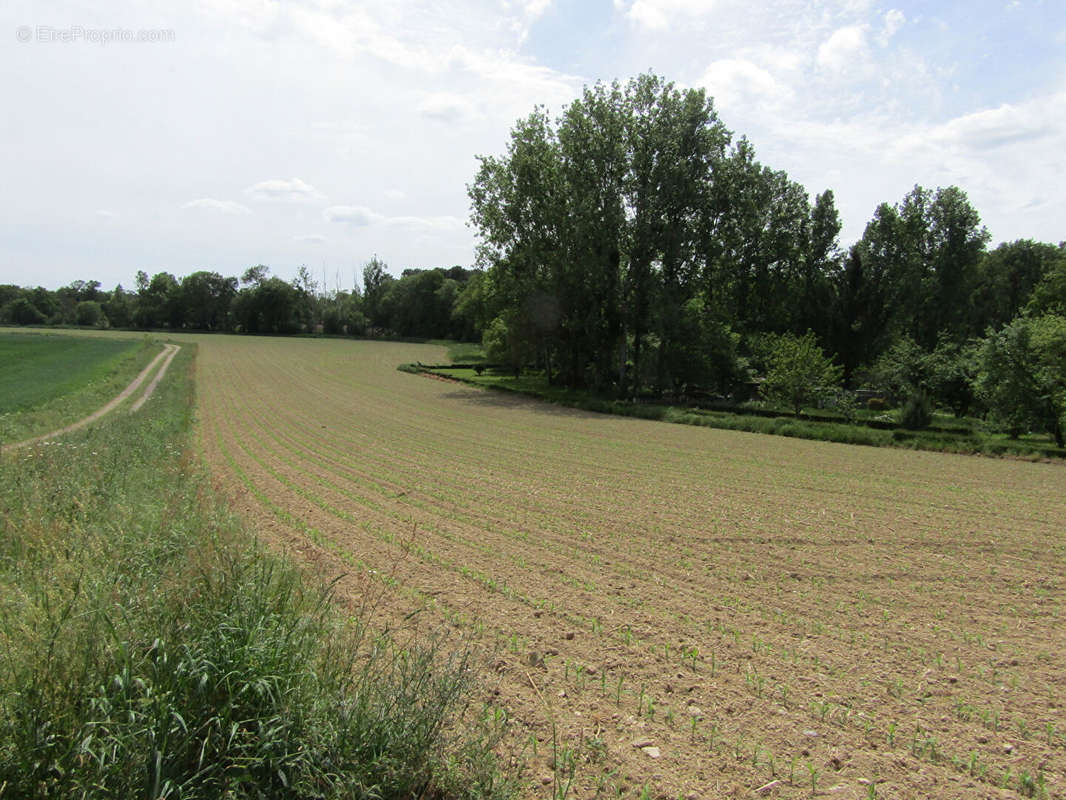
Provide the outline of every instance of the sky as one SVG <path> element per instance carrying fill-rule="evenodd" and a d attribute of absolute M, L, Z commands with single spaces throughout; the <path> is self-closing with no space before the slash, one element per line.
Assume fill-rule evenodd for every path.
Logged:
<path fill-rule="evenodd" d="M 477 154 L 503 154 L 512 124 L 539 104 L 556 113 L 588 84 L 627 79 L 650 69 L 681 87 L 704 87 L 733 136 L 748 136 L 761 163 L 785 171 L 812 195 L 832 188 L 843 223 L 842 246 L 857 240 L 880 202 L 898 203 L 912 187 L 960 186 L 966 192 L 996 242 L 1027 238 L 1057 243 L 1066 237 L 1066 4 L 1060 0 L 529 0 L 364 0 L 110 0 L 103 2 L 5 0 L 0 16 L 0 283 L 57 288 L 78 279 L 132 287 L 137 270 L 185 275 L 204 268 L 233 276 L 260 262 L 287 280 L 304 264 L 327 289 L 349 289 L 361 280 L 362 266 L 375 254 L 397 275 L 404 269 L 473 264 L 476 231 L 470 227 L 467 188 L 477 169 Z"/>

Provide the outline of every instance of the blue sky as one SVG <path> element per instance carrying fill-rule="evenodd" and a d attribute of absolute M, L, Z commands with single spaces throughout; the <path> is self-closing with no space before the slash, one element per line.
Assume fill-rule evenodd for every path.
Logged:
<path fill-rule="evenodd" d="M 705 86 L 728 128 L 751 139 L 762 162 L 786 171 L 812 194 L 832 187 L 844 222 L 843 245 L 858 238 L 878 203 L 899 201 L 913 185 L 963 187 L 997 243 L 1023 237 L 1055 242 L 1066 238 L 1066 54 L 1066 3 L 1056 0 L 977 2 L 876 2 L 872 0 L 586 0 L 439 0 L 431 5 L 397 0 L 279 2 L 272 0 L 15 2 L 0 9 L 0 66 L 7 110 L 0 120 L 0 163 L 6 190 L 0 200 L 0 282 L 57 287 L 79 278 L 130 286 L 138 269 L 185 274 L 201 268 L 234 275 L 259 262 L 287 279 L 304 263 L 330 288 L 349 288 L 374 253 L 393 269 L 472 263 L 474 246 L 465 187 L 476 170 L 475 154 L 503 152 L 511 124 L 539 103 L 557 111 L 587 83 L 630 77 L 650 68 L 681 86 Z"/>

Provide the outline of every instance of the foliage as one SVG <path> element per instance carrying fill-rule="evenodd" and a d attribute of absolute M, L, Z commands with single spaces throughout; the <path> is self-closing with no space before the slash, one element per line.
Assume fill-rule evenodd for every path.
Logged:
<path fill-rule="evenodd" d="M 17 325 L 37 325 L 45 322 L 45 317 L 28 298 L 19 296 L 7 303 L 0 309 L 0 321 Z"/>
<path fill-rule="evenodd" d="M 636 395 L 648 379 L 660 391 L 702 382 L 727 383 L 736 367 L 720 361 L 736 345 L 730 341 L 731 331 L 799 329 L 827 299 L 839 225 L 831 192 L 822 193 L 812 210 L 805 191 L 786 177 L 757 163 L 752 145 L 742 138 L 730 149 L 730 135 L 702 90 L 681 91 L 651 73 L 627 83 L 590 86 L 554 120 L 540 108 L 515 124 L 506 155 L 485 158 L 469 190 L 481 243 L 478 257 L 488 268 L 495 305 L 513 312 L 511 335 L 525 337 L 530 360 L 571 387 L 585 386 Z M 798 312 L 792 302 L 797 293 L 804 300 Z"/>
<path fill-rule="evenodd" d="M 900 425 L 904 428 L 911 430 L 921 430 L 929 427 L 933 419 L 933 406 L 929 395 L 924 391 L 919 389 L 912 392 L 907 398 L 899 414 Z"/>
<path fill-rule="evenodd" d="M 769 365 L 762 388 L 767 397 L 792 409 L 798 414 L 804 405 L 814 402 L 839 385 L 842 378 L 842 368 L 825 355 L 811 331 L 800 337 L 790 334 L 783 334 L 773 342 L 769 358 Z"/>
<path fill-rule="evenodd" d="M 936 401 L 952 409 L 957 417 L 962 417 L 968 414 L 975 403 L 976 397 L 974 388 L 977 371 L 977 346 L 975 342 L 961 343 L 942 338 L 933 352 L 928 355 L 926 361 L 928 369 L 930 390 Z"/>
<path fill-rule="evenodd" d="M 1057 252 L 1052 264 L 1047 268 L 1040 282 L 1035 288 L 1028 303 L 1027 310 L 1034 315 L 1038 315 L 1051 313 L 1066 317 L 1066 241 L 1058 246 Z"/>
<path fill-rule="evenodd" d="M 914 340 L 907 336 L 902 336 L 882 353 L 864 374 L 864 379 L 869 386 L 888 395 L 896 402 L 901 402 L 906 398 L 920 392 L 928 392 L 931 382 L 931 370 L 928 361 L 928 354 Z"/>
<path fill-rule="evenodd" d="M 1054 310 L 1043 299 L 1055 293 L 1050 290 L 1057 274 L 1066 290 L 1066 248 L 1024 239 L 1000 245 L 985 256 L 979 264 L 977 282 L 971 300 L 974 318 L 971 332 L 978 333 L 992 327 L 997 329 L 1009 323 L 1030 303 L 1030 310 L 1038 314 Z M 1066 292 L 1059 291 L 1059 299 L 1066 301 Z"/>
<path fill-rule="evenodd" d="M 1051 314 L 1033 318 L 1019 317 L 999 331 L 989 333 L 982 344 L 978 359 L 977 392 L 988 407 L 994 419 L 1015 438 L 1031 429 L 1042 430 L 1052 434 L 1058 446 L 1064 446 L 1063 426 L 1066 409 L 1066 317 Z"/>
<path fill-rule="evenodd" d="M 76 320 L 78 325 L 84 327 L 104 327 L 107 323 L 107 319 L 99 302 L 95 301 L 83 301 L 78 303 L 76 310 Z"/>
<path fill-rule="evenodd" d="M 926 351 L 932 349 L 941 334 L 960 339 L 971 333 L 969 308 L 964 299 L 970 296 L 977 282 L 977 271 L 989 236 L 964 192 L 956 187 L 941 188 L 935 192 L 917 186 L 895 207 L 884 203 L 877 209 L 858 246 L 864 280 L 870 282 L 876 316 L 882 317 L 887 333 L 911 338 Z"/>
<path fill-rule="evenodd" d="M 926 351 L 908 336 L 902 336 L 881 354 L 871 367 L 861 374 L 868 385 L 884 393 L 897 402 L 920 396 L 924 398 L 923 402 L 940 403 L 949 407 L 960 417 L 969 412 L 975 399 L 973 386 L 976 376 L 975 347 L 942 337 L 933 351 Z"/>

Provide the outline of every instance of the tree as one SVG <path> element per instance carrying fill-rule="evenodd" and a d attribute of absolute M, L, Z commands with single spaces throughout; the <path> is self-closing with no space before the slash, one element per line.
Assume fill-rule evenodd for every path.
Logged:
<path fill-rule="evenodd" d="M 107 296 L 107 300 L 103 304 L 103 310 L 111 326 L 117 328 L 127 328 L 133 323 L 133 301 L 120 284 Z"/>
<path fill-rule="evenodd" d="M 1039 317 L 1019 317 L 999 331 L 990 332 L 982 344 L 978 359 L 977 393 L 989 407 L 992 417 L 1014 438 L 1033 428 L 1051 433 L 1059 447 L 1065 446 L 1063 425 L 1066 406 L 1066 317 L 1049 314 Z"/>
<path fill-rule="evenodd" d="M 234 315 L 243 331 L 251 333 L 270 334 L 290 334 L 299 332 L 307 323 L 303 294 L 291 284 L 277 277 L 263 279 L 257 286 L 243 289 L 239 292 L 233 305 Z"/>
<path fill-rule="evenodd" d="M 861 246 L 857 245 L 851 248 L 843 269 L 834 281 L 832 304 L 824 311 L 830 318 L 829 346 L 841 359 L 846 383 L 852 386 L 854 373 L 862 364 L 869 361 L 881 351 L 888 336 L 887 327 L 893 311 L 886 300 L 887 290 L 876 259 L 869 258 Z"/>
<path fill-rule="evenodd" d="M 977 269 L 989 237 L 964 192 L 956 187 L 941 188 L 934 192 L 916 186 L 897 206 L 879 205 L 860 242 L 862 262 L 871 279 L 879 285 L 882 302 L 888 311 L 887 332 L 890 336 L 908 335 L 926 350 L 931 350 L 943 333 L 961 341 L 971 332 L 968 302 L 977 281 Z"/>
<path fill-rule="evenodd" d="M 1062 316 L 1066 316 L 1066 242 L 1062 242 L 1058 247 L 1042 279 L 1036 286 L 1028 303 L 1027 309 L 1031 314 L 1038 315 L 1052 313 Z"/>
<path fill-rule="evenodd" d="M 237 292 L 238 280 L 234 277 L 224 277 L 216 272 L 198 271 L 187 276 L 181 281 L 178 302 L 181 307 L 180 317 L 184 326 L 192 329 L 208 331 L 228 330 L 230 326 L 230 309 Z"/>
<path fill-rule="evenodd" d="M 247 269 L 241 276 L 240 283 L 249 286 L 258 286 L 266 280 L 270 273 L 270 269 L 267 265 L 257 264 Z"/>
<path fill-rule="evenodd" d="M 990 327 L 998 329 L 1009 323 L 1024 309 L 1039 286 L 1042 296 L 1056 271 L 1061 272 L 1064 291 L 1066 288 L 1066 249 L 1030 240 L 1019 240 L 1009 243 L 1003 243 L 982 258 L 978 267 L 976 285 L 971 299 L 973 317 L 972 328 L 973 334 L 979 334 Z M 1043 313 L 1052 309 L 1047 307 L 1033 307 L 1032 312 Z M 1066 303 L 1066 290 L 1060 295 Z M 1043 306 L 1038 299 L 1034 306 Z"/>
<path fill-rule="evenodd" d="M 515 124 L 505 157 L 479 157 L 480 168 L 468 190 L 472 204 L 472 221 L 479 231 L 478 260 L 487 269 L 493 294 L 492 305 L 510 314 L 503 323 L 512 342 L 524 337 L 522 352 L 530 352 L 542 363 L 551 383 L 557 359 L 573 362 L 569 348 L 576 343 L 564 334 L 559 293 L 568 248 L 568 193 L 562 177 L 561 158 L 550 118 L 541 108 Z"/>
<path fill-rule="evenodd" d="M 183 311 L 180 295 L 180 285 L 175 277 L 169 273 L 161 272 L 151 278 L 138 293 L 137 305 L 134 320 L 137 326 L 143 328 L 161 328 L 167 326 L 174 328 L 180 327 L 183 321 Z M 139 275 L 137 284 L 141 287 L 142 283 Z"/>
<path fill-rule="evenodd" d="M 898 403 L 917 393 L 928 393 L 932 386 L 932 367 L 928 353 L 911 338 L 904 335 L 898 339 L 875 360 L 866 373 L 866 382 L 873 388 L 886 394 Z"/>
<path fill-rule="evenodd" d="M 39 325 L 45 323 L 45 317 L 31 301 L 26 296 L 19 296 L 4 305 L 0 310 L 0 321 L 17 325 Z"/>
<path fill-rule="evenodd" d="M 375 255 L 364 265 L 363 274 L 363 293 L 362 310 L 370 325 L 380 329 L 387 327 L 388 320 L 383 305 L 388 286 L 395 280 L 387 273 L 387 265 Z"/>
<path fill-rule="evenodd" d="M 495 316 L 493 307 L 491 280 L 484 271 L 477 270 L 471 272 L 459 292 L 452 307 L 452 319 L 460 341 L 477 341 Z"/>
<path fill-rule="evenodd" d="M 973 342 L 961 343 L 943 337 L 935 349 L 927 358 L 930 388 L 933 396 L 937 401 L 951 408 L 957 417 L 965 416 L 974 404 L 976 397 L 974 388 L 977 374 L 977 347 Z"/>
<path fill-rule="evenodd" d="M 797 308 L 793 314 L 793 331 L 814 330 L 822 341 L 828 340 L 832 329 L 832 314 L 828 313 L 832 306 L 833 294 L 833 280 L 840 272 L 841 253 L 838 244 L 842 224 L 835 204 L 833 191 L 827 189 L 816 197 L 810 212 L 807 244 L 800 262 L 800 272 L 795 282 L 794 293 Z"/>
<path fill-rule="evenodd" d="M 701 291 L 710 225 L 705 219 L 717 165 L 723 160 L 729 136 L 702 90 L 681 91 L 654 75 L 641 75 L 623 87 L 616 83 L 590 86 L 553 121 L 541 108 L 515 124 L 505 156 L 484 158 L 469 191 L 473 207 L 472 220 L 480 233 L 479 263 L 487 268 L 493 311 L 509 310 L 509 336 L 529 337 L 527 349 L 550 376 L 559 375 L 568 385 L 637 392 L 649 341 L 655 341 L 655 381 L 661 388 L 680 380 L 672 371 L 682 360 L 676 351 L 685 347 L 679 325 L 685 304 Z"/>
<path fill-rule="evenodd" d="M 104 314 L 100 303 L 96 301 L 88 300 L 79 302 L 76 309 L 76 321 L 79 326 L 88 327 L 102 327 L 106 325 L 107 319 Z"/>
<path fill-rule="evenodd" d="M 768 369 L 762 389 L 767 397 L 791 408 L 798 415 L 804 404 L 809 404 L 841 384 L 842 368 L 836 365 L 822 351 L 813 332 L 809 331 L 801 337 L 788 333 L 778 336 L 771 346 Z"/>

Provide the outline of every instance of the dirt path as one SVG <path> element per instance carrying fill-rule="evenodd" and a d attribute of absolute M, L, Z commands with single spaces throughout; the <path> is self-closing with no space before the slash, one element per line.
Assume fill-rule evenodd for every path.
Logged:
<path fill-rule="evenodd" d="M 131 407 L 130 413 L 136 413 L 151 397 L 159 383 L 165 375 L 174 357 L 180 348 L 178 345 L 166 344 L 164 351 L 159 355 L 165 358 L 157 373 L 150 383 L 141 397 L 137 399 Z M 152 362 L 153 365 L 158 361 L 159 357 Z M 137 380 L 142 380 L 143 374 Z M 148 365 L 150 370 L 152 365 Z"/>
<path fill-rule="evenodd" d="M 159 383 L 180 346 L 172 344 L 164 344 L 164 348 L 138 375 L 125 389 L 109 402 L 88 416 L 63 428 L 35 437 L 8 445 L 4 449 L 16 449 L 32 445 L 39 442 L 51 439 L 82 428 L 108 414 L 138 390 L 147 377 L 162 363 L 158 373 L 147 388 L 143 396 L 139 398 L 131 408 L 131 413 L 136 412 L 150 397 Z"/>

